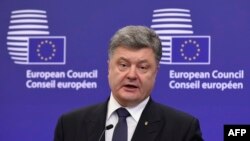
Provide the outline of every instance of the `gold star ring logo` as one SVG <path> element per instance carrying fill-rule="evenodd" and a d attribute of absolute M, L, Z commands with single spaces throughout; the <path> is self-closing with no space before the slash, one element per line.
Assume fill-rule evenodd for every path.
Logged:
<path fill-rule="evenodd" d="M 47 40 L 43 40 L 45 41 L 41 41 L 37 46 L 36 50 L 38 58 L 39 58 L 43 61 L 48 61 L 52 60 L 55 56 L 56 54 L 56 50 L 57 52 L 55 44 L 51 41 Z M 49 50 L 51 50 L 49 54 L 50 55 L 47 55 L 43 54 L 41 50 L 43 49 L 47 49 L 48 48 L 52 48 Z"/>
<path fill-rule="evenodd" d="M 191 61 L 193 61 L 197 59 L 200 55 L 201 49 L 199 43 L 197 41 L 190 39 L 188 40 L 186 40 L 182 43 L 179 51 L 180 51 L 180 53 L 184 60 Z M 195 47 L 195 51 L 192 55 L 188 55 L 185 53 L 188 46 L 190 46 Z"/>

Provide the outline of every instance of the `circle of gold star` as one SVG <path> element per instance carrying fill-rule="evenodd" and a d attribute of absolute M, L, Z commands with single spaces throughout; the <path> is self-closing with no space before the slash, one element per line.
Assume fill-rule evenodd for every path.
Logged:
<path fill-rule="evenodd" d="M 201 50 L 200 47 L 200 46 L 197 42 L 197 41 L 190 39 L 189 40 L 185 40 L 183 44 L 181 44 L 181 46 L 180 51 L 179 49 L 181 55 L 185 60 L 190 61 L 196 60 L 200 55 Z M 193 56 L 189 56 L 185 54 L 185 47 L 189 44 L 193 44 L 196 48 L 196 52 Z"/>
<path fill-rule="evenodd" d="M 37 46 L 37 50 L 36 48 L 37 55 L 40 59 L 44 61 L 48 61 L 53 59 L 53 57 L 55 57 L 56 50 L 56 46 L 55 45 L 52 41 L 47 40 L 43 40 L 45 41 L 41 41 Z M 50 55 L 45 57 L 46 56 L 42 55 L 41 50 L 42 47 L 46 47 L 43 45 L 47 45 L 46 44 L 50 45 L 48 46 L 52 48 L 52 51 Z"/>

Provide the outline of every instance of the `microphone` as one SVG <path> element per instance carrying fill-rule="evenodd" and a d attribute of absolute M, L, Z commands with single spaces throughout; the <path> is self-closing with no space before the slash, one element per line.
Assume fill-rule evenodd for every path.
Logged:
<path fill-rule="evenodd" d="M 111 124 L 109 125 L 107 125 L 102 132 L 100 136 L 98 141 L 102 141 L 101 140 L 106 130 L 109 130 L 113 128 L 113 125 Z"/>

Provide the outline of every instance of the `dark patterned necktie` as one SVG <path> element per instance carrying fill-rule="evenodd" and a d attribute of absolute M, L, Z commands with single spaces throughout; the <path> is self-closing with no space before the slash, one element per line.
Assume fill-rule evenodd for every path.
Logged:
<path fill-rule="evenodd" d="M 127 130 L 128 132 L 126 118 L 131 115 L 129 113 L 125 108 L 120 108 L 116 110 L 117 113 L 119 118 L 118 122 L 114 130 L 113 137 L 112 141 L 127 141 Z"/>

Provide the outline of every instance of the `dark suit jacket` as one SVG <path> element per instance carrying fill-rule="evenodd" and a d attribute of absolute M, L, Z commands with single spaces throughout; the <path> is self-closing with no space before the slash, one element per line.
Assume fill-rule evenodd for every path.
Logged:
<path fill-rule="evenodd" d="M 200 128 L 199 123 L 197 119 L 187 114 L 157 103 L 150 99 L 145 108 L 142 114 L 131 141 L 202 141 Z M 98 141 L 99 138 L 105 126 L 107 107 L 107 103 L 108 102 L 104 103 L 81 109 L 61 116 L 57 124 L 55 132 L 54 141 Z M 149 122 L 146 126 L 145 122 Z M 102 140 L 104 141 L 105 136 Z"/>

